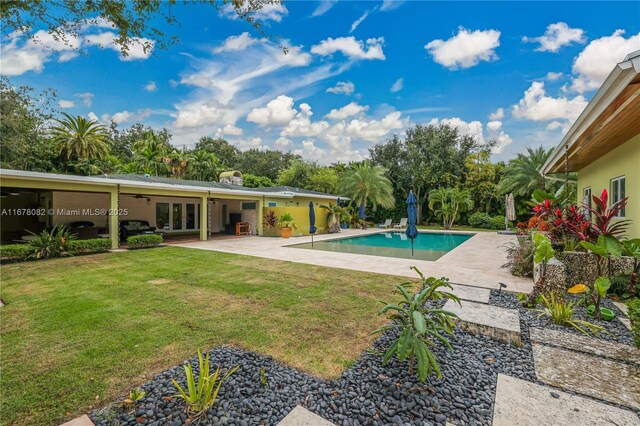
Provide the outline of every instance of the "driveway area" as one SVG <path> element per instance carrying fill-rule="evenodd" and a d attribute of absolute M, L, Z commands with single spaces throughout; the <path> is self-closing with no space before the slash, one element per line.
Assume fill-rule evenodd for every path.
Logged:
<path fill-rule="evenodd" d="M 409 267 L 416 266 L 427 276 L 447 277 L 454 283 L 493 289 L 497 289 L 500 283 L 507 284 L 505 291 L 529 293 L 533 287 L 533 281 L 528 278 L 515 277 L 501 267 L 506 261 L 506 252 L 505 245 L 516 242 L 515 236 L 500 235 L 495 232 L 478 232 L 470 239 L 435 261 L 429 261 L 376 256 L 287 247 L 296 244 L 310 242 L 312 237 L 298 237 L 286 239 L 273 237 L 253 237 L 192 242 L 174 245 L 183 247 L 240 254 L 338 268 L 411 277 L 417 276 Z M 360 230 L 347 229 L 338 234 L 327 234 L 314 237 L 318 241 L 384 232 L 378 229 Z"/>

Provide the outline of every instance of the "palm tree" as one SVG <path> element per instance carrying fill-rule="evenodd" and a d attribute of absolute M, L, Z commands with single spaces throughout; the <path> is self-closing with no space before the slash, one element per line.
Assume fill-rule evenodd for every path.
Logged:
<path fill-rule="evenodd" d="M 327 211 L 327 226 L 330 232 L 332 232 L 332 225 L 336 224 L 340 224 L 341 220 L 347 213 L 345 209 L 335 204 L 330 204 L 326 205 L 319 205 L 319 207 Z"/>
<path fill-rule="evenodd" d="M 518 153 L 515 159 L 509 160 L 504 176 L 498 185 L 498 192 L 505 194 L 510 192 L 520 196 L 529 197 L 532 192 L 537 189 L 547 189 L 550 182 L 547 182 L 541 172 L 542 167 L 551 154 L 552 149 L 546 150 L 541 146 L 537 148 L 527 148 L 527 154 Z"/>
<path fill-rule="evenodd" d="M 338 184 L 338 192 L 350 197 L 352 202 L 366 206 L 368 202 L 373 206 L 374 212 L 379 205 L 384 208 L 393 208 L 395 201 L 392 185 L 390 181 L 385 175 L 386 169 L 379 165 L 373 165 L 368 160 L 360 164 L 356 164 L 346 171 Z"/>
<path fill-rule="evenodd" d="M 473 202 L 469 190 L 462 190 L 455 188 L 437 188 L 429 192 L 429 208 L 432 209 L 437 217 L 441 217 L 443 221 L 443 225 L 445 229 L 451 229 L 460 212 L 473 208 Z M 435 205 L 439 205 L 438 209 L 434 210 Z"/>
<path fill-rule="evenodd" d="M 52 127 L 52 139 L 58 146 L 60 155 L 68 160 L 74 158 L 79 160 L 92 159 L 105 159 L 109 153 L 109 135 L 106 126 L 98 123 L 97 121 L 89 120 L 81 116 L 74 117 L 64 112 L 65 120 L 56 120 L 59 124 L 59 126 Z"/>
<path fill-rule="evenodd" d="M 190 153 L 187 171 L 187 178 L 202 181 L 213 181 L 217 180 L 217 170 L 219 166 L 219 162 L 217 156 L 214 154 L 204 150 L 198 150 Z"/>

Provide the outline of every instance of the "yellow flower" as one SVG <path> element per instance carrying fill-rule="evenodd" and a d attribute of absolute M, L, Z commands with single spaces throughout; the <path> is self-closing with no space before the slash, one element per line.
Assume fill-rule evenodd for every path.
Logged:
<path fill-rule="evenodd" d="M 577 294 L 585 292 L 587 288 L 586 285 L 582 284 L 577 284 L 572 287 L 568 289 L 568 293 L 573 294 Z"/>

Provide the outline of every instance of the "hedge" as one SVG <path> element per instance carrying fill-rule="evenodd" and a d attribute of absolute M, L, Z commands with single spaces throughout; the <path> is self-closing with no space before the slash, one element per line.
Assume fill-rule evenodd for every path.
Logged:
<path fill-rule="evenodd" d="M 163 239 L 162 235 L 158 234 L 144 234 L 140 235 L 131 236 L 127 238 L 127 244 L 129 248 L 140 248 L 153 247 L 158 245 L 162 243 Z"/>
<path fill-rule="evenodd" d="M 0 245 L 0 257 L 5 258 L 21 260 L 22 259 L 26 259 L 33 251 L 32 247 L 28 244 L 10 244 L 6 245 Z"/>
<path fill-rule="evenodd" d="M 505 219 L 504 216 L 500 216 L 500 215 L 492 217 L 488 214 L 484 212 L 476 212 L 469 216 L 468 221 L 469 225 L 476 228 L 487 229 L 492 229 L 499 230 L 504 229 L 505 225 L 504 223 Z"/>
<path fill-rule="evenodd" d="M 95 239 L 77 240 L 73 240 L 68 243 L 68 251 L 73 254 L 84 254 L 105 252 L 111 249 L 111 240 L 106 238 L 97 238 Z"/>
<path fill-rule="evenodd" d="M 634 337 L 634 340 L 637 347 L 640 348 L 640 299 L 638 298 L 627 301 L 628 308 L 628 312 L 629 318 L 631 322 L 632 328 L 631 330 Z"/>

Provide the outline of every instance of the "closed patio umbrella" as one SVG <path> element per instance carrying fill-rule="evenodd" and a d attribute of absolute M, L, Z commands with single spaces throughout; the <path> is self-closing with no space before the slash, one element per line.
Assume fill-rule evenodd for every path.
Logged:
<path fill-rule="evenodd" d="M 506 196 L 505 219 L 505 228 L 508 229 L 508 221 L 513 221 L 516 219 L 515 208 L 514 197 L 512 193 L 511 193 Z"/>
<path fill-rule="evenodd" d="M 417 200 L 412 190 L 411 190 L 409 195 L 406 201 L 407 207 L 407 214 L 408 222 L 407 227 L 405 232 L 407 237 L 411 239 L 412 257 L 414 254 L 414 239 L 418 236 L 417 223 Z"/>
<path fill-rule="evenodd" d="M 315 225 L 315 217 L 314 204 L 310 200 L 309 205 L 309 222 L 310 224 L 309 231 L 312 237 L 312 248 L 314 243 L 313 239 L 314 235 L 317 230 L 317 229 Z"/>

